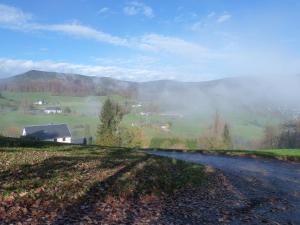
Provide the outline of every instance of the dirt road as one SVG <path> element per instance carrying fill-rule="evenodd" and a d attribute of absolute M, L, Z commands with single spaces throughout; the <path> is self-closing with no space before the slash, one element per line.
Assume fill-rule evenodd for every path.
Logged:
<path fill-rule="evenodd" d="M 211 166 L 220 170 L 224 176 L 223 182 L 224 190 L 212 190 L 215 192 L 220 192 L 216 200 L 209 199 L 206 205 L 203 196 L 177 196 L 183 201 L 194 200 L 190 203 L 195 204 L 199 207 L 205 207 L 213 214 L 207 215 L 217 219 L 210 221 L 202 221 L 205 223 L 215 222 L 229 224 L 300 224 L 300 163 L 291 163 L 282 161 L 265 159 L 258 159 L 242 157 L 234 157 L 211 155 L 206 155 L 198 153 L 184 153 L 174 152 L 154 151 L 149 153 L 151 154 L 174 158 Z M 199 217 L 199 221 L 203 220 Z"/>

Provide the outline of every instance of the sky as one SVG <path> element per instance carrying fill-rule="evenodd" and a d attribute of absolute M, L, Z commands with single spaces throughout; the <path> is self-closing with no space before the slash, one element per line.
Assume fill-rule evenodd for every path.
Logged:
<path fill-rule="evenodd" d="M 300 74 L 300 0 L 163 0 L 144 0 L 140 1 L 132 0 L 42 0 L 0 0 L 0 77 L 6 77 L 25 72 L 32 69 L 59 72 L 83 74 L 93 76 L 103 76 L 126 80 L 139 81 L 170 79 L 185 81 L 198 81 L 218 79 L 226 77 L 245 76 L 284 76 Z"/>

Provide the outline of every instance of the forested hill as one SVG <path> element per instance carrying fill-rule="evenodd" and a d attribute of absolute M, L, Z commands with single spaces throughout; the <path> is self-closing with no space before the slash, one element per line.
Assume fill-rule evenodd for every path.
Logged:
<path fill-rule="evenodd" d="M 298 99 L 300 95 L 300 76 L 262 77 L 245 77 L 227 78 L 216 80 L 200 82 L 184 82 L 167 80 L 163 80 L 143 82 L 124 81 L 106 77 L 95 77 L 76 74 L 69 74 L 32 70 L 22 74 L 0 80 L 0 91 L 35 92 L 49 92 L 55 95 L 86 96 L 89 95 L 120 95 L 137 99 L 154 101 L 171 110 L 181 110 L 199 112 L 209 108 L 213 109 L 248 110 L 260 110 L 264 112 L 269 111 L 273 111 L 300 113 L 300 103 Z"/>
<path fill-rule="evenodd" d="M 95 77 L 87 76 L 76 74 L 71 74 L 51 72 L 32 70 L 22 74 L 18 75 L 8 78 L 0 80 L 0 90 L 5 91 L 28 92 L 51 92 L 52 94 L 61 95 L 83 96 L 86 95 L 106 95 L 117 94 L 126 96 L 130 96 L 134 94 L 136 87 L 136 83 L 132 82 L 122 81 L 106 77 Z"/>
<path fill-rule="evenodd" d="M 33 70 L 31 71 L 4 79 L 0 79 L 0 91 L 29 92 L 50 92 L 59 95 L 63 94 L 64 95 L 110 95 L 117 94 L 125 96 L 134 96 L 138 95 L 143 96 L 148 96 L 159 95 L 167 92 L 172 93 L 184 93 L 195 89 L 204 91 L 222 83 L 226 84 L 230 84 L 236 79 L 225 79 L 206 82 L 184 82 L 169 80 L 162 80 L 143 82 L 126 81 L 105 77 L 88 76 L 77 74 L 72 74 L 52 72 Z"/>
<path fill-rule="evenodd" d="M 28 72 L 3 79 L 0 79 L 0 90 L 3 91 L 28 92 L 50 92 L 54 94 L 75 95 L 110 95 L 114 94 L 129 95 L 137 94 L 137 92 L 142 95 L 150 94 L 151 96 L 168 92 L 173 93 L 175 92 L 180 93 L 184 92 L 185 93 L 191 90 L 199 90 L 206 92 L 219 86 L 226 86 L 227 89 L 238 85 L 242 78 L 227 78 L 218 80 L 199 82 L 183 82 L 171 80 L 161 80 L 142 82 L 125 81 L 107 77 L 85 76 L 86 75 L 51 72 L 34 70 L 27 71 Z"/>

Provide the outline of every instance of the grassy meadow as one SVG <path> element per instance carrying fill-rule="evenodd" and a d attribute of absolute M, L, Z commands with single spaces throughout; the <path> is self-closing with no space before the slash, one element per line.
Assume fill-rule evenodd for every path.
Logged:
<path fill-rule="evenodd" d="M 49 93 L 41 93 L 2 92 L 2 98 L 0 98 L 0 134 L 16 137 L 20 136 L 23 126 L 56 123 L 66 123 L 70 127 L 73 138 L 79 138 L 85 136 L 95 136 L 99 120 L 98 116 L 103 102 L 108 97 L 100 96 L 74 97 L 70 96 L 56 96 Z M 175 139 L 180 139 L 181 143 L 176 145 L 180 147 L 185 146 L 185 148 L 189 148 L 185 143 L 186 139 L 195 140 L 211 125 L 213 118 L 213 113 L 206 112 L 205 109 L 200 110 L 198 115 L 193 114 L 191 115 L 187 114 L 180 117 L 161 115 L 160 112 L 150 114 L 147 116 L 139 114 L 146 111 L 143 107 L 138 109 L 133 109 L 130 113 L 125 115 L 121 124 L 126 127 L 136 126 L 142 128 L 145 134 L 147 142 L 144 146 L 155 147 L 163 147 L 161 146 L 151 146 L 151 140 L 156 138 Z M 263 136 L 264 126 L 267 124 L 277 124 L 281 121 L 278 117 L 270 118 L 263 115 L 246 112 L 239 113 L 234 111 L 225 113 L 221 115 L 224 120 L 229 123 L 232 136 L 234 140 L 243 143 L 259 140 Z M 41 110 L 50 106 L 59 106 L 64 110 L 68 107 L 72 112 L 53 115 L 47 115 Z M 132 104 L 136 104 L 136 101 L 124 98 L 120 96 L 110 96 L 121 103 L 129 105 L 129 109 Z M 32 104 L 39 100 L 44 100 L 47 104 L 40 106 Z M 161 129 L 161 125 L 170 125 L 168 130 Z M 172 148 L 177 146 L 166 146 Z M 147 102 L 142 103 L 147 105 Z"/>

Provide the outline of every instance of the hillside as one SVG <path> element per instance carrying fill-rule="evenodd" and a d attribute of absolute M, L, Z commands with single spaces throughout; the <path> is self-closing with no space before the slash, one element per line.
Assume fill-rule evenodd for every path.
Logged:
<path fill-rule="evenodd" d="M 223 110 L 233 109 L 237 110 L 246 109 L 246 110 L 263 112 L 268 111 L 283 113 L 292 113 L 297 115 L 300 111 L 300 104 L 296 97 L 300 95 L 300 76 L 270 78 L 266 77 L 261 78 L 255 77 L 239 77 L 200 82 L 184 82 L 168 80 L 161 80 L 145 82 L 139 82 L 123 81 L 106 77 L 95 77 L 76 74 L 68 74 L 33 70 L 25 73 L 8 78 L 0 80 L 0 91 L 27 92 L 49 92 L 56 95 L 79 96 L 87 96 L 92 95 L 96 96 L 119 95 L 136 99 L 160 102 L 160 104 L 165 110 L 184 109 L 185 112 L 192 112 L 196 109 Z"/>
<path fill-rule="evenodd" d="M 30 148 L 12 148 L 0 149 L 0 218 L 1 224 L 77 224 L 99 224 L 99 222 L 107 224 L 131 224 L 133 214 L 136 220 L 145 224 L 150 220 L 154 222 L 161 220 L 160 215 L 163 211 L 168 198 L 175 199 L 175 192 L 181 190 L 189 191 L 193 188 L 207 190 L 207 184 L 208 176 L 214 177 L 204 170 L 205 166 L 178 161 L 149 155 L 129 149 L 73 146 L 49 146 L 40 149 L 34 145 Z M 169 206 L 168 210 L 173 209 Z"/>
<path fill-rule="evenodd" d="M 93 77 L 76 74 L 70 74 L 50 72 L 42 71 L 32 70 L 22 74 L 18 75 L 8 78 L 0 80 L 0 90 L 4 91 L 25 92 L 50 92 L 54 94 L 61 95 L 77 96 L 98 95 L 100 96 L 105 95 L 117 94 L 126 96 L 132 94 L 135 89 L 135 83 L 131 82 L 122 81 L 116 80 L 106 77 Z"/>
<path fill-rule="evenodd" d="M 299 189 L 298 176 L 299 164 L 294 163 L 288 165 L 284 162 L 236 157 L 224 157 L 220 156 L 194 153 L 171 153 L 172 157 L 168 157 L 168 151 L 138 151 L 128 148 L 119 148 L 95 146 L 81 146 L 40 142 L 24 142 L 20 139 L 4 139 L 0 137 L 0 143 L 12 147 L 0 148 L 0 218 L 1 224 L 24 224 L 28 225 L 47 224 L 185 224 L 231 224 L 232 220 L 236 224 L 261 224 L 269 221 L 275 224 L 287 224 L 291 221 L 298 225 L 299 217 L 299 196 L 295 195 Z M 289 150 L 282 150 L 282 153 L 289 155 Z"/>
<path fill-rule="evenodd" d="M 252 77 L 229 78 L 203 82 L 185 82 L 166 80 L 143 82 L 122 81 L 110 78 L 93 77 L 74 74 L 67 74 L 37 71 L 29 71 L 29 72 L 1 80 L 0 87 L 2 94 L 0 101 L 1 124 L 0 133 L 10 136 L 16 137 L 20 135 L 20 131 L 24 126 L 49 123 L 67 123 L 70 127 L 75 138 L 85 135 L 85 126 L 90 128 L 89 134 L 94 136 L 97 128 L 99 111 L 106 96 L 112 96 L 132 110 L 125 116 L 123 122 L 124 126 L 135 126 L 143 129 L 148 140 L 150 146 L 155 147 L 159 141 L 152 138 L 191 138 L 196 139 L 211 125 L 214 113 L 219 111 L 223 120 L 229 123 L 235 142 L 245 146 L 248 141 L 261 139 L 266 125 L 277 125 L 281 122 L 300 117 L 300 103 L 297 98 L 300 94 L 300 76 L 273 79 Z M 69 108 L 72 113 L 56 115 L 44 115 L 43 108 L 58 105 L 64 109 Z M 46 104 L 41 106 L 31 105 L 39 99 L 45 100 Z M 170 124 L 169 129 L 162 129 L 166 124 Z M 142 106 L 134 109 L 134 105 Z"/>

